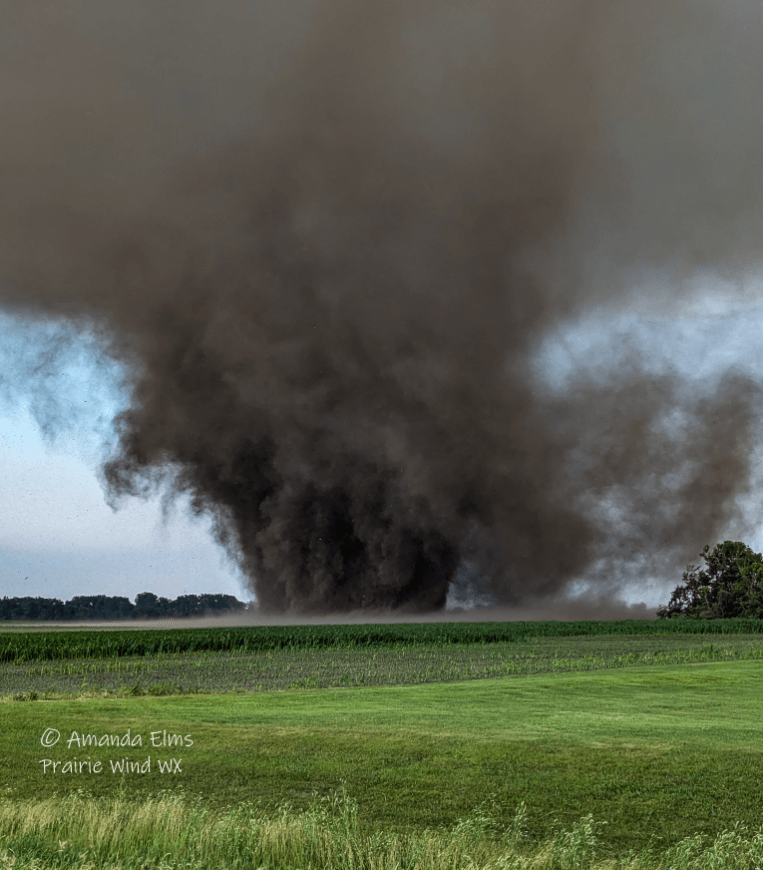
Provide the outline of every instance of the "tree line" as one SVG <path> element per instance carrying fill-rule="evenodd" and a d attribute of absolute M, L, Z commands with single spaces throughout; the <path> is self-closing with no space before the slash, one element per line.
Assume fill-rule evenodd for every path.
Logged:
<path fill-rule="evenodd" d="M 53 598 L 31 597 L 3 597 L 0 601 L 0 620 L 38 620 L 51 621 L 74 620 L 105 620 L 158 619 L 190 617 L 198 617 L 247 610 L 247 605 L 230 595 L 218 594 L 184 595 L 172 600 L 147 592 L 137 594 L 134 604 L 126 597 L 100 595 L 92 596 L 76 596 L 66 602 Z"/>

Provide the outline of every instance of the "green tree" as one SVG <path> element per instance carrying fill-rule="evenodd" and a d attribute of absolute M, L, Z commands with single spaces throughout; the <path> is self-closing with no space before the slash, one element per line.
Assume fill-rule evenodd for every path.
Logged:
<path fill-rule="evenodd" d="M 658 618 L 668 618 L 676 616 L 707 619 L 740 617 L 753 618 L 763 618 L 763 556 L 753 551 L 742 542 L 726 541 L 716 545 L 712 552 L 709 545 L 705 546 L 701 555 L 706 565 L 701 571 L 699 566 L 688 566 L 681 585 L 677 586 L 668 605 L 657 610 Z"/>

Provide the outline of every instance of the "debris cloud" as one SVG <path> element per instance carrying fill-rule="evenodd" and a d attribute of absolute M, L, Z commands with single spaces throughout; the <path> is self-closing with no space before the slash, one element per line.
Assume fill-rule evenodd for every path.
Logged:
<path fill-rule="evenodd" d="M 213 516 L 217 538 L 241 566 L 264 613 L 437 612 L 465 570 L 475 572 L 486 595 L 500 607 L 555 600 L 582 581 L 615 598 L 627 579 L 677 567 L 738 517 L 737 499 L 748 491 L 760 386 L 732 370 L 697 396 L 669 367 L 646 374 L 637 350 L 603 359 L 559 394 L 537 380 L 537 354 L 544 338 L 567 323 L 597 310 L 680 309 L 700 272 L 740 281 L 756 267 L 763 237 L 761 10 L 753 3 L 559 0 L 524 3 L 411 0 L 284 0 L 276 5 L 188 0 L 181 14 L 152 4 L 86 0 L 40 10 L 11 0 L 1 64 L 0 304 L 6 311 L 53 319 L 97 339 L 105 355 L 126 365 L 130 404 L 115 423 L 119 447 L 103 468 L 108 497 L 189 494 L 194 511 Z"/>

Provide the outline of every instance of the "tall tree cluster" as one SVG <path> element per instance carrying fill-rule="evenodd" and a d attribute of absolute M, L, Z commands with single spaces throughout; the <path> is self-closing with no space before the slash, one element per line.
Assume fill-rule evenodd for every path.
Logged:
<path fill-rule="evenodd" d="M 659 618 L 683 617 L 702 618 L 763 618 L 763 556 L 740 541 L 726 541 L 718 544 L 711 550 L 707 544 L 700 555 L 706 566 L 688 566 L 683 575 L 682 583 L 676 587 L 667 606 L 661 608 L 656 612 Z"/>

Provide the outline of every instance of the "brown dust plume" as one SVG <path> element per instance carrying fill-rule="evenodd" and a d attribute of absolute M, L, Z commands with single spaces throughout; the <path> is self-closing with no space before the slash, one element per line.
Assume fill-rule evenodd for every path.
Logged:
<path fill-rule="evenodd" d="M 757 263 L 763 242 L 761 10 L 755 3 L 585 0 L 476 0 L 281 0 L 277 3 L 187 0 L 182 6 L 83 0 L 65 4 L 7 1 L 0 59 L 0 305 L 8 312 L 60 321 L 124 364 L 130 405 L 115 422 L 119 446 L 103 467 L 109 497 L 189 494 L 194 510 L 214 516 L 217 537 L 243 569 L 264 611 L 318 613 L 366 609 L 422 612 L 442 609 L 461 565 L 497 605 L 551 600 L 580 580 L 591 582 L 591 597 L 615 596 L 626 582 L 680 566 L 738 519 L 737 498 L 748 491 L 760 386 L 733 369 L 698 394 L 665 362 L 661 375 L 647 374 L 638 350 L 601 359 L 560 393 L 538 380 L 537 355 L 545 337 L 591 312 L 676 311 L 692 297 L 695 275 L 719 275 L 740 288 Z"/>

